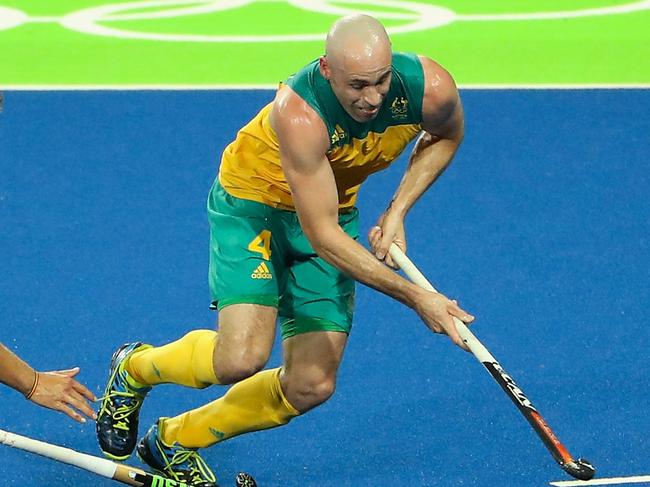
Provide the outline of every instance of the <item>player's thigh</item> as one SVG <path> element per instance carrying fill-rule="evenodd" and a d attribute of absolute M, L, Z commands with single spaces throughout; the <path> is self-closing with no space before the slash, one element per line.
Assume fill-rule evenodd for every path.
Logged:
<path fill-rule="evenodd" d="M 274 307 L 255 304 L 240 303 L 227 306 L 219 310 L 218 325 L 218 338 L 213 360 L 217 376 L 225 382 L 233 382 L 249 376 L 262 369 L 267 363 L 274 343 L 276 327 L 277 309 Z"/>
<path fill-rule="evenodd" d="M 215 371 L 220 379 L 230 382 L 241 379 L 255 372 L 267 362 L 273 343 L 277 311 L 279 282 L 283 270 L 276 271 L 274 260 L 282 258 L 282 251 L 272 238 L 272 227 L 276 210 L 259 203 L 232 197 L 217 183 L 212 189 L 208 203 L 208 214 L 210 226 L 210 258 L 209 277 L 212 306 L 219 310 L 219 337 L 214 357 Z"/>

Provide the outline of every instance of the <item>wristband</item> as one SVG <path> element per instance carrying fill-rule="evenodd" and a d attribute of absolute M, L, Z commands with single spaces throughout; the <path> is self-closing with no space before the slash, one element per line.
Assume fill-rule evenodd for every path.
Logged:
<path fill-rule="evenodd" d="M 29 393 L 25 395 L 26 399 L 29 401 L 35 392 L 39 383 L 39 379 L 40 375 L 36 370 L 35 373 L 34 382 Z"/>

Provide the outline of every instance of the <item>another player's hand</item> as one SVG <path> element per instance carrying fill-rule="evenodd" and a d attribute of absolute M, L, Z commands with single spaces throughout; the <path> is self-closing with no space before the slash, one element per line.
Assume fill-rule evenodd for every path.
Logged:
<path fill-rule="evenodd" d="M 96 419 L 96 414 L 90 406 L 88 401 L 96 401 L 95 395 L 83 385 L 72 378 L 79 373 L 79 367 L 72 368 L 74 369 L 46 372 L 39 372 L 38 384 L 30 400 L 42 406 L 65 413 L 73 419 L 80 422 L 87 421 L 78 413 L 80 412 L 89 418 Z"/>
<path fill-rule="evenodd" d="M 469 349 L 463 341 L 458 333 L 455 325 L 453 319 L 455 317 L 468 324 L 474 321 L 474 316 L 460 308 L 455 300 L 451 300 L 442 294 L 422 290 L 422 294 L 416 304 L 415 309 L 427 326 L 434 332 L 448 335 L 451 340 L 458 346 L 464 350 L 469 351 Z"/>
<path fill-rule="evenodd" d="M 372 252 L 376 258 L 383 261 L 389 266 L 395 269 L 400 268 L 392 259 L 388 251 L 393 242 L 404 252 L 406 252 L 406 242 L 404 224 L 402 217 L 389 210 L 380 216 L 376 225 L 371 228 L 369 232 L 368 237 Z"/>

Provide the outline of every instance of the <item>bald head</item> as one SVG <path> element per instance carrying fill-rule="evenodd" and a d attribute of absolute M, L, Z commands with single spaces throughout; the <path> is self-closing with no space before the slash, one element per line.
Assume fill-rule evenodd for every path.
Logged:
<path fill-rule="evenodd" d="M 358 122 L 367 122 L 376 117 L 390 87 L 392 76 L 392 55 L 390 41 L 382 24 L 374 18 L 367 15 L 350 15 L 342 18 L 335 22 L 328 34 L 326 44 L 326 55 L 320 58 L 320 72 L 329 83 L 337 99 L 350 116 Z"/>
<path fill-rule="evenodd" d="M 352 65 L 359 64 L 363 65 L 382 64 L 386 62 L 390 63 L 391 49 L 389 38 L 382 24 L 376 19 L 367 15 L 355 14 L 341 18 L 333 24 L 327 36 L 326 43 L 326 56 L 330 62 L 344 69 Z"/>

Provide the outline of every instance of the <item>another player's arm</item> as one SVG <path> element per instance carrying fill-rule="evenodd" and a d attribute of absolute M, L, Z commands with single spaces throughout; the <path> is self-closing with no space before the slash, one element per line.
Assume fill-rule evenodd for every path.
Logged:
<path fill-rule="evenodd" d="M 94 395 L 88 389 L 72 378 L 79 372 L 78 368 L 67 370 L 48 372 L 38 372 L 0 343 L 0 381 L 23 394 L 28 399 L 41 406 L 60 411 L 80 422 L 85 421 L 75 408 L 94 420 L 95 414 L 86 401 L 95 399 Z"/>
<path fill-rule="evenodd" d="M 22 393 L 23 395 L 28 396 L 35 382 L 37 372 L 25 362 L 0 343 L 0 382 Z"/>
<path fill-rule="evenodd" d="M 351 277 L 414 308 L 432 330 L 447 333 L 455 343 L 464 348 L 451 319 L 452 314 L 466 321 L 470 321 L 471 317 L 442 295 L 438 295 L 425 291 L 399 276 L 378 261 L 366 249 L 345 233 L 338 223 L 338 193 L 335 179 L 326 154 L 329 147 L 329 137 L 324 123 L 315 111 L 288 87 L 278 94 L 271 115 L 271 122 L 279 140 L 282 166 L 291 190 L 294 203 L 303 230 L 318 255 Z"/>
<path fill-rule="evenodd" d="M 386 259 L 388 248 L 395 238 L 402 237 L 404 217 L 413 205 L 444 171 L 450 163 L 462 140 L 464 132 L 464 120 L 462 107 L 456 86 L 451 76 L 438 64 L 426 57 L 420 57 L 424 72 L 424 90 L 422 114 L 423 118 L 422 127 L 424 131 L 417 141 L 408 163 L 407 169 L 397 190 L 386 212 L 380 219 L 380 227 L 374 227 L 369 236 L 374 251 L 379 259 Z"/>

